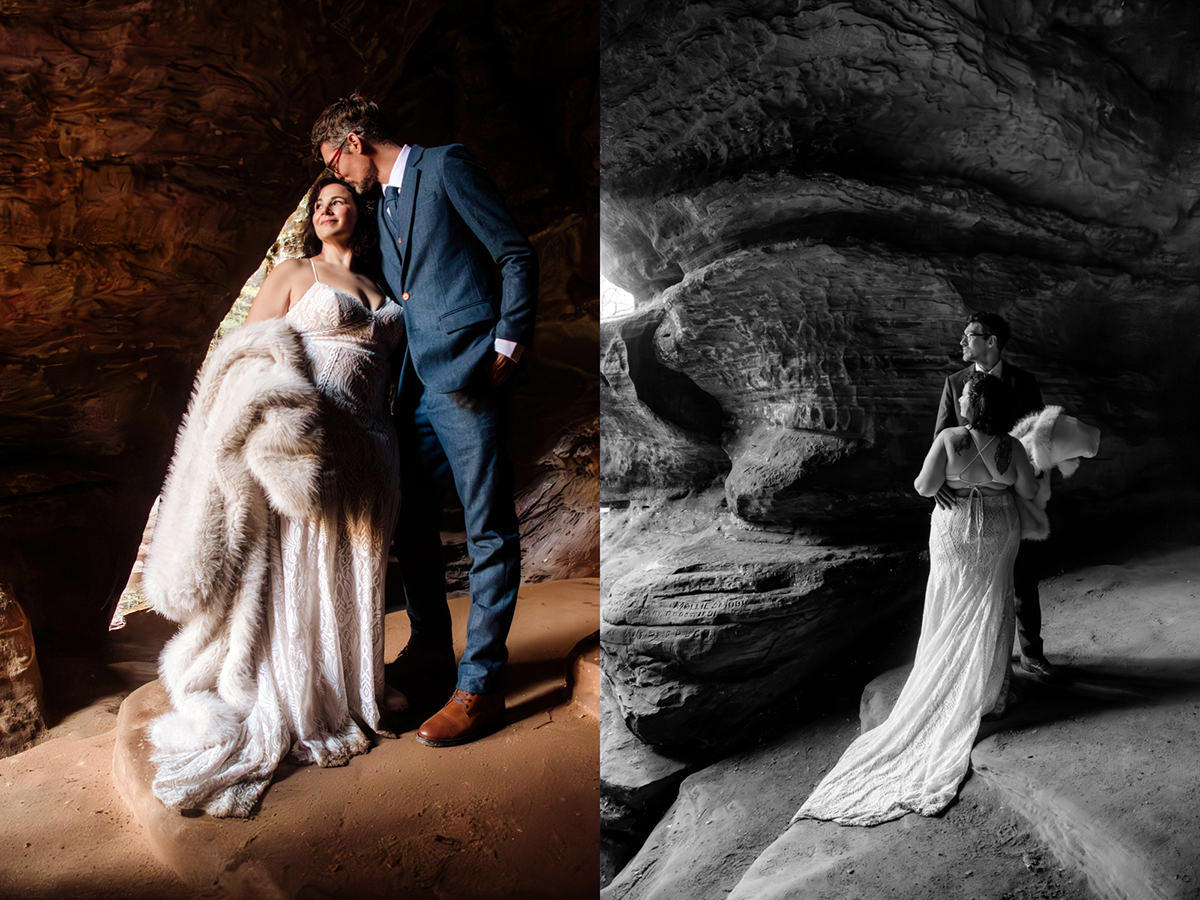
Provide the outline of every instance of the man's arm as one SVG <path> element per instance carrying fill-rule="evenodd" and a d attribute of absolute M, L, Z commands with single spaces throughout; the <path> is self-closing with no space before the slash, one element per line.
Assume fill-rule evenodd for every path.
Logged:
<path fill-rule="evenodd" d="M 537 295 L 537 261 L 531 245 L 519 230 L 482 165 L 473 159 L 460 144 L 446 147 L 444 162 L 444 183 L 448 198 L 468 226 L 500 267 L 502 283 L 499 320 L 496 326 L 496 338 L 525 347 L 532 341 Z M 519 357 L 519 350 L 508 355 Z"/>
<path fill-rule="evenodd" d="M 1037 479 L 1024 447 L 1019 440 L 1008 435 L 1007 439 L 1013 443 L 1012 452 L 1012 458 L 1016 468 L 1017 478 L 1014 488 L 1019 497 L 1032 501 L 1036 494 L 1038 484 Z"/>
<path fill-rule="evenodd" d="M 954 395 L 949 376 L 945 380 L 939 405 L 933 433 L 934 438 L 944 430 L 957 424 L 957 418 L 955 411 L 957 399 Z"/>
<path fill-rule="evenodd" d="M 1030 412 L 1036 412 L 1044 408 L 1045 405 L 1038 381 L 1032 374 L 1027 373 L 1029 384 L 1029 394 L 1031 403 Z"/>
<path fill-rule="evenodd" d="M 1006 372 L 1011 372 L 1009 383 L 1017 421 L 1019 421 L 1028 415 L 1040 411 L 1045 406 L 1039 385 L 1035 376 L 1026 370 L 1010 364 L 1006 363 Z"/>

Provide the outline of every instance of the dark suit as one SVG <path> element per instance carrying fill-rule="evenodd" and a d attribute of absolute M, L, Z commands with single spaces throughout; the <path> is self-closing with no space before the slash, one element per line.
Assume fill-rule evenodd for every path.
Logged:
<path fill-rule="evenodd" d="M 493 388 L 488 377 L 496 337 L 528 346 L 532 338 L 537 290 L 536 258 L 526 238 L 520 233 L 484 170 L 459 144 L 428 149 L 412 145 L 399 190 L 386 188 L 378 212 L 383 271 L 388 287 L 404 311 L 406 334 L 395 413 L 401 456 L 401 510 L 395 541 L 414 636 L 449 645 L 451 630 L 439 529 L 442 493 L 453 485 L 462 501 L 471 565 L 469 576 L 471 599 L 466 646 L 459 666 L 458 687 L 473 694 L 498 689 L 520 578 L 520 551 L 510 463 L 506 448 L 508 405 L 505 390 Z"/>
<path fill-rule="evenodd" d="M 1044 563 L 1045 548 L 1042 542 L 1022 541 L 1014 566 L 1014 586 L 1018 641 L 1024 656 L 1042 656 L 1040 597 L 1038 583 Z M 1001 366 L 1000 379 L 1008 388 L 1013 402 L 1015 418 L 1019 419 L 1045 406 L 1037 379 L 1031 374 L 1005 360 Z M 976 368 L 971 364 L 946 378 L 939 406 L 934 435 L 949 427 L 966 424 L 960 414 L 958 401 L 965 383 Z"/>

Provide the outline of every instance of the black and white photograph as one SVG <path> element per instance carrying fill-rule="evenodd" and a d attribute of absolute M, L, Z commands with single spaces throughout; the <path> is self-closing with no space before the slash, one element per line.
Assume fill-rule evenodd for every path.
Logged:
<path fill-rule="evenodd" d="M 710 3 L 605 2 L 601 44 L 601 897 L 605 900 L 1120 900 L 1200 897 L 1200 781 L 1195 764 L 1200 728 L 1200 507 L 1194 461 L 1200 407 L 1200 9 L 1182 0 L 876 0 Z"/>

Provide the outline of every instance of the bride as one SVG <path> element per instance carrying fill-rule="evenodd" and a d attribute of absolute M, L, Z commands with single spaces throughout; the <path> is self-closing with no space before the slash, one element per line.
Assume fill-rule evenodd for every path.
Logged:
<path fill-rule="evenodd" d="M 270 273 L 254 301 L 245 325 L 220 343 L 201 372 L 176 448 L 147 565 L 146 582 L 158 610 L 183 625 L 161 654 L 160 673 L 174 707 L 152 725 L 154 792 L 167 807 L 204 810 L 215 816 L 249 816 L 283 756 L 323 766 L 341 765 L 370 746 L 368 731 L 379 731 L 383 683 L 383 595 L 387 544 L 398 510 L 397 445 L 388 407 L 389 357 L 403 335 L 401 309 L 363 272 L 377 237 L 354 192 L 335 177 L 322 177 L 309 192 L 303 259 L 283 260 Z M 403 697 L 389 697 L 389 707 L 402 708 Z"/>
<path fill-rule="evenodd" d="M 934 440 L 914 485 L 920 495 L 932 498 L 945 483 L 959 499 L 950 509 L 933 508 L 929 540 L 930 566 L 921 631 L 913 668 L 890 715 L 881 725 L 857 737 L 792 819 L 815 818 L 850 825 L 874 825 L 914 812 L 929 816 L 940 812 L 952 801 L 968 768 L 970 753 L 983 714 L 1002 714 L 1008 695 L 1009 660 L 1014 636 L 1013 565 L 1021 534 L 1014 494 L 1030 500 L 1035 494 L 1034 472 L 1023 446 L 1007 433 L 1013 425 L 1007 391 L 1000 379 L 978 372 L 967 381 L 958 403 L 967 426 L 943 430 Z"/>

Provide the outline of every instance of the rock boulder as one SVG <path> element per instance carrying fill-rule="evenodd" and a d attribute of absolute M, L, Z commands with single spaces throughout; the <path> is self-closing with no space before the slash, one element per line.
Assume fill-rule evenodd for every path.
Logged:
<path fill-rule="evenodd" d="M 27 749 L 45 728 L 42 700 L 42 681 L 37 661 L 32 632 L 28 620 L 8 587 L 0 583 L 0 758 Z"/>
<path fill-rule="evenodd" d="M 738 741 L 783 697 L 800 689 L 812 674 L 869 646 L 877 623 L 908 607 L 923 584 L 923 566 L 913 554 L 876 545 L 819 545 L 740 528 L 734 523 L 710 525 L 682 535 L 678 518 L 671 531 L 657 532 L 631 512 L 609 511 L 603 530 L 606 554 L 601 633 L 606 668 L 615 701 L 633 733 L 649 744 L 686 753 L 724 748 Z"/>

